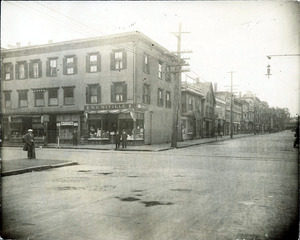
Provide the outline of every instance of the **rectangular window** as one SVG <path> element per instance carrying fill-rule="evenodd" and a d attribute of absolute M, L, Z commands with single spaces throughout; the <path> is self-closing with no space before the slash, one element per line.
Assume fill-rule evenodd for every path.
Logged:
<path fill-rule="evenodd" d="M 188 110 L 191 111 L 195 110 L 194 109 L 194 103 L 193 98 L 189 98 L 188 106 Z"/>
<path fill-rule="evenodd" d="M 44 92 L 43 90 L 39 91 L 38 90 L 34 93 L 35 97 L 35 106 L 38 107 L 44 106 Z"/>
<path fill-rule="evenodd" d="M 57 73 L 57 59 L 51 59 L 50 62 L 50 76 L 55 76 Z"/>
<path fill-rule="evenodd" d="M 64 62 L 63 71 L 64 75 L 72 75 L 77 73 L 77 58 L 74 56 L 65 56 L 64 60 L 63 64 Z"/>
<path fill-rule="evenodd" d="M 162 64 L 163 63 L 159 62 L 158 67 L 158 76 L 161 80 L 162 78 Z"/>
<path fill-rule="evenodd" d="M 145 54 L 144 53 L 143 60 L 143 71 L 148 74 L 150 73 L 149 59 L 149 55 Z"/>
<path fill-rule="evenodd" d="M 39 77 L 39 65 L 36 61 L 34 64 L 33 62 L 33 77 L 35 78 Z"/>
<path fill-rule="evenodd" d="M 167 65 L 166 66 L 165 78 L 167 82 L 171 82 L 171 67 Z"/>
<path fill-rule="evenodd" d="M 101 55 L 97 52 L 95 53 L 89 53 L 86 58 L 86 72 L 91 72 L 89 73 L 98 72 L 101 70 Z"/>
<path fill-rule="evenodd" d="M 127 65 L 127 56 L 126 51 L 122 50 L 116 50 L 111 53 L 111 70 L 119 70 L 126 69 Z"/>
<path fill-rule="evenodd" d="M 34 60 L 31 60 L 29 63 L 29 77 L 32 78 L 38 78 L 42 76 L 42 64 L 40 60 L 38 59 Z"/>
<path fill-rule="evenodd" d="M 124 83 L 116 83 L 111 86 L 111 101 L 114 102 L 126 102 L 127 100 L 127 85 Z"/>
<path fill-rule="evenodd" d="M 21 90 L 23 91 L 19 91 L 19 107 L 27 107 L 28 105 L 28 90 Z"/>
<path fill-rule="evenodd" d="M 11 106 L 11 92 L 4 92 L 5 104 L 5 108 L 10 108 Z"/>
<path fill-rule="evenodd" d="M 144 83 L 143 90 L 143 103 L 148 104 L 150 104 L 150 86 L 145 84 Z"/>
<path fill-rule="evenodd" d="M 64 88 L 64 105 L 73 105 L 74 103 L 74 87 L 68 87 Z"/>
<path fill-rule="evenodd" d="M 163 107 L 164 103 L 163 95 L 163 91 L 164 90 L 160 89 L 158 91 L 158 105 L 159 107 Z"/>
<path fill-rule="evenodd" d="M 4 74 L 3 78 L 6 80 L 10 80 L 13 79 L 13 64 L 9 63 L 4 63 Z"/>
<path fill-rule="evenodd" d="M 58 89 L 54 88 L 56 89 L 49 89 L 48 92 L 49 100 L 48 102 L 49 106 L 57 106 L 58 104 Z"/>
<path fill-rule="evenodd" d="M 86 99 L 86 103 L 90 104 L 91 103 L 100 103 L 101 101 L 101 85 L 100 87 L 97 83 L 97 85 L 89 85 L 86 90 L 87 91 L 86 93 L 87 97 Z"/>
<path fill-rule="evenodd" d="M 19 67 L 18 71 L 19 73 L 19 79 L 24 79 L 25 77 L 25 64 L 20 64 Z"/>
<path fill-rule="evenodd" d="M 171 93 L 167 91 L 166 92 L 166 97 L 165 95 L 166 99 L 166 108 L 171 108 Z"/>

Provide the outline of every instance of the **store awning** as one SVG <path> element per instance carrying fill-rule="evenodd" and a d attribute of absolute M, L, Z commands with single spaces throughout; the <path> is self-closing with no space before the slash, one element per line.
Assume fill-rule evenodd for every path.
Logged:
<path fill-rule="evenodd" d="M 89 111 L 85 113 L 92 114 L 114 114 L 125 113 L 129 113 L 133 110 L 131 109 L 115 109 L 111 110 L 105 110 Z"/>

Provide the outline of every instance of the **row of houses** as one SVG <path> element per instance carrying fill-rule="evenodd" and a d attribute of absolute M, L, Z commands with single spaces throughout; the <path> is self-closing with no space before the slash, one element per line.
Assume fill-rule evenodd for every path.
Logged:
<path fill-rule="evenodd" d="M 1 49 L 1 91 L 2 137 L 5 142 L 17 143 L 22 141 L 22 137 L 29 128 L 33 129 L 37 141 L 55 143 L 59 140 L 64 143 L 71 143 L 75 131 L 81 143 L 105 144 L 110 142 L 115 131 L 126 131 L 129 136 L 128 140 L 133 144 L 149 144 L 170 142 L 172 137 L 172 124 L 176 115 L 179 119 L 177 128 L 179 140 L 214 136 L 216 132 L 228 134 L 230 128 L 228 124 L 228 93 L 216 92 L 211 83 L 203 83 L 199 81 L 192 83 L 179 83 L 173 70 L 183 62 L 178 57 L 140 32 L 129 32 L 115 35 L 56 43 L 51 42 L 45 45 L 29 46 L 6 49 Z M 281 124 L 274 119 L 271 121 L 267 104 L 256 98 L 246 97 L 240 98 L 234 98 L 234 124 L 236 133 L 253 131 L 257 126 L 264 131 Z M 174 102 L 180 102 L 179 111 L 174 106 Z"/>

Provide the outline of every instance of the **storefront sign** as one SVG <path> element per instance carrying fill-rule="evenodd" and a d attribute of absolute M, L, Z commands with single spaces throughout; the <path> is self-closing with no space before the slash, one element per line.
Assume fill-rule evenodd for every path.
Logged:
<path fill-rule="evenodd" d="M 78 122 L 58 122 L 56 125 L 59 127 L 60 126 L 78 126 Z"/>
<path fill-rule="evenodd" d="M 103 104 L 101 105 L 86 105 L 85 107 L 85 111 L 89 111 L 102 110 L 119 109 L 123 109 L 132 108 L 135 106 L 132 104 Z"/>

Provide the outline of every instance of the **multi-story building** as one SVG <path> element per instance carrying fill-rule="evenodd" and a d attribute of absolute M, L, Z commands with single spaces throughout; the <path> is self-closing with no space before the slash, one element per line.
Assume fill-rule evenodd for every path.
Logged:
<path fill-rule="evenodd" d="M 113 137 L 113 132 L 125 130 L 129 135 L 129 141 L 138 142 L 146 144 L 170 142 L 172 133 L 172 124 L 174 89 L 174 79 L 170 69 L 178 61 L 175 55 L 146 36 L 138 32 L 130 32 L 116 35 L 40 45 L 15 48 L 2 50 L 3 67 L 2 72 L 2 88 L 1 88 L 4 131 L 4 140 L 14 142 L 20 142 L 22 135 L 26 133 L 28 128 L 32 128 L 37 140 L 55 143 L 59 137 L 60 142 L 71 142 L 74 130 L 78 132 L 78 138 L 81 142 L 100 143 L 108 143 Z"/>
<path fill-rule="evenodd" d="M 185 140 L 198 138 L 203 137 L 203 120 L 204 116 L 203 113 L 204 103 L 205 99 L 199 82 L 194 83 L 182 82 L 181 105 L 181 110 L 182 114 L 181 118 L 182 134 L 182 139 Z"/>
<path fill-rule="evenodd" d="M 205 82 L 200 84 L 204 97 L 203 112 L 204 112 L 203 123 L 203 136 L 206 137 L 213 137 L 215 134 L 215 114 L 214 112 L 216 104 L 215 95 L 213 90 L 213 86 L 211 82 Z"/>
<path fill-rule="evenodd" d="M 217 116 L 217 121 L 215 125 L 216 125 L 216 130 L 219 136 L 221 133 L 221 135 L 225 134 L 226 115 L 226 101 L 220 97 L 216 97 L 216 108 L 215 112 Z M 231 120 L 229 119 L 228 119 L 229 121 Z"/>

